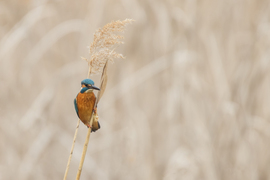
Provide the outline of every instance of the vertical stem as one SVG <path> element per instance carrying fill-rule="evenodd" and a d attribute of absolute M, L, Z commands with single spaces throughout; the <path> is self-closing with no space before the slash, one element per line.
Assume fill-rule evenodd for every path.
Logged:
<path fill-rule="evenodd" d="M 90 128 L 89 127 L 85 142 L 82 155 L 79 166 L 77 173 L 76 180 L 79 180 L 80 178 L 83 165 L 86 154 L 89 141 L 91 132 L 92 129 Z M 90 126 L 92 127 L 93 119 L 94 119 L 94 115 L 92 114 L 90 122 Z"/>
<path fill-rule="evenodd" d="M 74 148 L 77 135 L 80 122 L 80 119 L 78 119 L 78 120 L 74 136 L 73 141 L 73 142 L 70 153 L 66 169 L 65 173 L 64 178 L 63 180 L 66 180 L 69 169 L 70 164 Z"/>
<path fill-rule="evenodd" d="M 91 70 L 92 67 L 90 62 L 88 63 L 89 67 L 88 74 L 87 78 L 90 78 Z"/>
<path fill-rule="evenodd" d="M 93 123 L 94 115 L 94 114 L 93 112 L 90 120 L 90 129 L 89 127 L 85 142 L 81 158 L 79 166 L 77 173 L 76 180 L 80 180 L 80 176 L 81 176 L 82 169 L 86 154 L 89 141 L 92 128 L 91 128 Z M 91 72 L 91 67 L 92 69 L 91 62 L 89 62 L 88 65 L 89 65 L 88 76 L 87 78 L 90 78 Z M 96 105 L 97 101 L 96 100 L 94 107 L 96 107 Z"/>

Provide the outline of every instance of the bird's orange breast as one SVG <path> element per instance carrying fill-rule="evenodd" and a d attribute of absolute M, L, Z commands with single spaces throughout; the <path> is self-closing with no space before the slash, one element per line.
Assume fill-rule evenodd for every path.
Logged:
<path fill-rule="evenodd" d="M 89 92 L 91 93 L 79 93 L 76 99 L 77 101 L 78 113 L 79 117 L 84 124 L 89 124 L 92 113 L 96 99 L 96 98 L 93 92 Z"/>

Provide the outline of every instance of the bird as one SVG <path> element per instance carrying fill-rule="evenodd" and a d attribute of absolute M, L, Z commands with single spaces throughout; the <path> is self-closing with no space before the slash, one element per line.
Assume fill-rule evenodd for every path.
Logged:
<path fill-rule="evenodd" d="M 90 79 L 83 79 L 85 80 L 81 81 L 81 89 L 80 91 L 74 100 L 74 104 L 76 112 L 80 120 L 89 128 L 91 128 L 91 132 L 95 132 L 96 130 L 100 129 L 100 125 L 96 117 L 95 119 L 92 124 L 92 128 L 90 125 L 90 120 L 93 113 L 97 116 L 97 110 L 95 106 L 96 98 L 95 94 L 94 94 L 93 90 L 100 90 L 98 87 L 94 86 L 94 81 Z"/>

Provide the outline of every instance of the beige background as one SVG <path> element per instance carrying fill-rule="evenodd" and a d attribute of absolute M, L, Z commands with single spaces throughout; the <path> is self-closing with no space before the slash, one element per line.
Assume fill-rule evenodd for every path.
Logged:
<path fill-rule="evenodd" d="M 87 63 L 80 56 L 89 57 L 87 47 L 92 41 L 95 30 L 114 20 L 130 18 L 137 20 L 125 32 L 125 43 L 117 50 L 127 58 L 124 60 L 116 60 L 114 64 L 110 64 L 108 86 L 98 108 L 102 128 L 91 136 L 81 179 L 150 180 L 177 180 L 181 179 L 216 180 L 245 180 L 270 179 L 270 36 L 270 0 L 169 0 L 165 1 L 143 0 L 97 0 L 63 1 L 0 0 L 0 6 L 0 180 L 33 180 L 62 179 L 63 177 L 77 121 L 73 100 L 80 89 L 80 83 L 87 75 Z M 87 129 L 81 122 L 68 179 L 75 178 Z M 99 87 L 99 75 L 91 77 Z"/>

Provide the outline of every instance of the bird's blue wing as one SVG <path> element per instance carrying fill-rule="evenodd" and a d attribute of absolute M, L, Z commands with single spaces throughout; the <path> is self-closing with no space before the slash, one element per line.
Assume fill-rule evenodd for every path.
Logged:
<path fill-rule="evenodd" d="M 77 104 L 76 98 L 78 97 L 76 97 L 74 100 L 74 104 L 76 112 L 79 118 L 79 116 Z"/>

